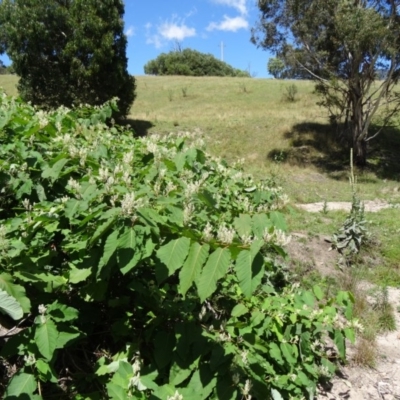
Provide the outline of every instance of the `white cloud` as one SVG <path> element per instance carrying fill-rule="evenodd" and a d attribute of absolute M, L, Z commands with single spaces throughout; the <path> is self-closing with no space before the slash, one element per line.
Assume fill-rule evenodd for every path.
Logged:
<path fill-rule="evenodd" d="M 214 3 L 224 5 L 235 8 L 237 10 L 243 15 L 246 15 L 248 11 L 247 6 L 247 0 L 212 0 Z"/>
<path fill-rule="evenodd" d="M 128 37 L 134 36 L 135 34 L 135 28 L 133 26 L 129 26 L 127 30 L 125 31 L 125 35 Z"/>
<path fill-rule="evenodd" d="M 146 44 L 153 44 L 157 48 L 163 47 L 168 41 L 182 41 L 186 38 L 196 36 L 196 29 L 188 26 L 183 19 L 179 19 L 175 14 L 170 21 L 165 21 L 156 26 L 157 33 L 151 33 L 153 26 L 150 22 L 145 25 L 146 31 Z"/>
<path fill-rule="evenodd" d="M 242 16 L 234 17 L 232 18 L 225 15 L 224 16 L 222 21 L 218 23 L 214 22 L 211 22 L 206 29 L 209 31 L 215 30 L 230 31 L 235 32 L 240 29 L 247 29 L 249 25 L 247 20 L 243 17 Z"/>
<path fill-rule="evenodd" d="M 146 43 L 146 44 L 150 44 L 155 46 L 158 49 L 162 47 L 163 45 L 163 43 L 161 39 L 158 35 L 149 35 L 151 36 L 147 36 Z"/>
<path fill-rule="evenodd" d="M 165 22 L 158 27 L 158 32 L 164 39 L 169 40 L 177 40 L 181 41 L 188 37 L 196 36 L 196 32 L 195 28 L 191 28 L 184 24 L 183 22 L 180 24 L 172 22 Z"/>

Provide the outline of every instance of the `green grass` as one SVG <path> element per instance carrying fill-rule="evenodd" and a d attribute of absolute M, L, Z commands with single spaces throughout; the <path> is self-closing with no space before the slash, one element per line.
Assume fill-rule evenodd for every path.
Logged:
<path fill-rule="evenodd" d="M 18 77 L 15 75 L 0 75 L 0 87 L 2 87 L 7 95 L 13 96 L 17 96 L 18 92 L 16 86 L 18 82 Z"/>

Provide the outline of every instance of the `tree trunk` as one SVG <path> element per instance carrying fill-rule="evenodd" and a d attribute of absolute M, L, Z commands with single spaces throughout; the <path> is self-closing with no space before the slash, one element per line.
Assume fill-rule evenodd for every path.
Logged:
<path fill-rule="evenodd" d="M 360 167 L 365 167 L 367 162 L 367 143 L 366 141 L 368 129 L 365 125 L 363 108 L 362 103 L 362 99 L 361 86 L 358 81 L 358 85 L 353 89 L 351 98 L 352 112 L 352 126 L 353 148 L 354 164 Z"/>
<path fill-rule="evenodd" d="M 367 162 L 367 143 L 363 137 L 359 139 L 361 140 L 356 140 L 353 145 L 353 149 L 354 161 L 355 165 L 359 166 L 360 167 L 365 167 Z"/>

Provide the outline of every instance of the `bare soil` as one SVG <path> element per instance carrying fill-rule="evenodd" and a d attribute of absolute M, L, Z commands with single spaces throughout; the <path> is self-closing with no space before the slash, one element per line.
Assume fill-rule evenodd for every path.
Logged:
<path fill-rule="evenodd" d="M 317 400 L 335 400 L 340 399 L 363 400 L 400 400 L 400 288 L 388 288 L 388 299 L 394 310 L 396 319 L 396 330 L 379 336 L 376 341 L 376 347 L 377 360 L 374 368 L 366 368 L 356 365 L 353 358 L 357 344 L 348 346 L 348 364 L 342 367 L 337 376 L 333 378 L 329 386 L 319 388 Z M 328 251 L 330 247 L 329 238 L 323 237 L 309 237 L 302 233 L 293 233 L 292 240 L 287 249 L 293 264 L 301 263 L 303 270 L 317 270 L 322 276 L 334 276 L 341 273 L 336 268 L 340 255 L 335 251 Z M 388 206 L 382 202 L 367 202 L 365 210 L 373 212 Z M 305 205 L 309 211 L 318 211 L 317 205 Z M 348 207 L 350 203 L 328 203 L 333 207 L 338 207 L 344 204 Z M 360 285 L 367 285 L 372 286 L 368 283 L 362 281 Z"/>
<path fill-rule="evenodd" d="M 321 388 L 317 400 L 324 400 L 348 399 L 357 400 L 391 400 L 400 399 L 400 314 L 397 310 L 400 305 L 400 289 L 393 288 L 389 288 L 389 302 L 392 304 L 395 312 L 397 330 L 378 336 L 376 343 L 378 356 L 375 368 L 363 368 L 356 365 L 352 362 L 352 353 L 354 353 L 354 347 L 349 346 L 349 364 L 341 368 L 340 373 L 333 379 L 329 388 Z"/>
<path fill-rule="evenodd" d="M 351 209 L 351 202 L 326 202 L 328 203 L 320 202 L 316 202 L 318 203 L 299 204 L 296 206 L 309 212 L 319 212 L 323 211 L 325 206 L 325 211 L 335 211 L 339 210 L 350 211 Z M 383 209 L 392 207 L 391 204 L 379 199 L 375 199 L 377 200 L 363 201 L 364 207 L 365 212 L 377 212 Z"/>

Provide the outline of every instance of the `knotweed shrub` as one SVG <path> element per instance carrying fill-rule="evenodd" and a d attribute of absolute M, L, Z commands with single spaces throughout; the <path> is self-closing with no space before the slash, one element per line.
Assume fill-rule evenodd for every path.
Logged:
<path fill-rule="evenodd" d="M 241 171 L 207 155 L 197 134 L 183 134 L 135 139 L 131 133 L 115 127 L 108 127 L 103 123 L 112 114 L 113 102 L 85 111 L 63 109 L 44 114 L 21 101 L 2 96 L 0 111 L 0 219 L 0 307 L 10 328 L 1 339 L 2 397 L 44 399 L 53 397 L 80 399 L 223 399 L 312 398 L 318 380 L 333 375 L 336 361 L 345 359 L 345 337 L 353 339 L 354 323 L 351 319 L 352 301 L 348 294 L 340 292 L 336 299 L 326 300 L 321 290 L 303 291 L 290 285 L 278 259 L 285 255 L 283 247 L 288 241 L 284 219 L 279 211 L 288 201 L 280 189 L 264 182 L 256 183 Z M 328 350 L 325 344 L 328 337 L 337 347 L 336 351 Z"/>

